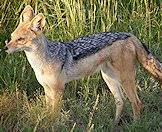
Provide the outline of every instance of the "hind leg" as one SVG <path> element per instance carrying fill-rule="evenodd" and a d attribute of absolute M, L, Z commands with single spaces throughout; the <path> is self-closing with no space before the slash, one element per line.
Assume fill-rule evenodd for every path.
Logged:
<path fill-rule="evenodd" d="M 117 73 L 119 76 L 123 90 L 124 90 L 124 92 L 128 98 L 131 103 L 132 108 L 133 110 L 134 120 L 138 119 L 140 115 L 141 104 L 142 106 L 140 99 L 138 98 L 135 78 L 136 78 L 135 67 L 135 57 L 133 56 L 136 56 L 130 53 L 132 52 L 128 52 L 125 48 L 125 52 L 123 53 L 121 57 L 118 57 L 118 60 L 114 61 L 113 66 L 116 69 Z"/>
<path fill-rule="evenodd" d="M 135 72 L 136 54 L 135 48 L 131 41 L 128 40 L 128 41 L 121 46 L 120 49 L 115 48 L 117 49 L 115 51 L 111 53 L 110 57 L 110 61 L 109 61 L 111 65 L 112 65 L 121 81 L 122 88 L 124 91 L 126 95 L 131 103 L 132 109 L 133 109 L 134 119 L 137 120 L 135 119 L 139 118 L 141 106 L 141 102 L 138 97 L 137 92 L 137 90 L 135 84 L 136 73 Z"/>
<path fill-rule="evenodd" d="M 137 89 L 135 85 L 135 69 L 133 65 L 131 68 L 130 66 L 127 70 L 129 71 L 127 72 L 128 71 L 123 71 L 121 75 L 122 75 L 121 78 L 121 83 L 123 87 L 123 89 L 126 95 L 131 103 L 132 108 L 133 110 L 134 120 L 138 119 L 140 115 L 140 111 L 142 106 L 142 104 L 137 94 Z"/>
<path fill-rule="evenodd" d="M 101 72 L 103 78 L 106 83 L 107 84 L 115 99 L 116 106 L 116 110 L 115 123 L 118 123 L 121 117 L 122 111 L 123 111 L 123 107 L 124 103 L 122 97 L 123 99 L 123 94 L 121 89 L 121 85 L 120 85 L 119 81 L 115 75 L 114 70 L 107 66 L 103 68 Z"/>

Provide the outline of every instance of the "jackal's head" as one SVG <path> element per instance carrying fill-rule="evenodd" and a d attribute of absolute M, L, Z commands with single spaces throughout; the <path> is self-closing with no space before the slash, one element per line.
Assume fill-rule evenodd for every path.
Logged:
<path fill-rule="evenodd" d="M 11 41 L 7 43 L 6 41 L 6 47 L 9 48 L 5 52 L 12 53 L 16 51 L 23 51 L 21 50 L 29 51 L 33 49 L 34 47 L 33 40 L 39 36 L 44 30 L 45 22 L 45 16 L 44 18 L 43 14 L 39 14 L 34 17 L 34 13 L 32 7 L 28 5 L 27 5 L 23 11 L 22 12 L 21 17 L 20 15 L 20 20 L 19 24 L 15 30 L 11 35 Z"/>

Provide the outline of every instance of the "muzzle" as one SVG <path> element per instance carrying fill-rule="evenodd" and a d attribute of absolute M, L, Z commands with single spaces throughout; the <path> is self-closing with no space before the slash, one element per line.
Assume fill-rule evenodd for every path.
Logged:
<path fill-rule="evenodd" d="M 11 46 L 11 44 L 10 42 L 9 44 L 7 39 L 5 42 L 6 45 L 4 47 L 5 53 L 6 51 L 9 55 L 10 54 L 16 51 L 17 49 Z"/>

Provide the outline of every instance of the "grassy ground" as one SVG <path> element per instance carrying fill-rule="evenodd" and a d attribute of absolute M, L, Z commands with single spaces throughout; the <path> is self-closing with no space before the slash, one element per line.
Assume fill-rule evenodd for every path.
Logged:
<path fill-rule="evenodd" d="M 34 74 L 23 53 L 16 53 L 12 55 L 8 55 L 2 50 L 0 53 L 0 132 L 7 131 L 82 131 L 114 131 L 114 126 L 113 122 L 115 111 L 115 106 L 113 97 L 102 80 L 99 73 L 94 75 L 68 84 L 65 90 L 63 100 L 63 105 L 60 116 L 56 119 L 56 114 L 48 111 L 45 106 L 44 93 L 42 88 L 37 82 Z M 10 38 L 10 34 L 15 28 L 18 23 L 19 16 L 25 5 L 30 4 L 34 8 L 35 13 L 42 12 L 46 17 L 47 22 L 46 27 L 46 36 L 51 39 L 59 40 L 60 41 L 72 39 L 84 35 L 96 32 L 107 31 L 120 31 L 131 32 L 137 36 L 142 42 L 145 42 L 152 52 L 160 59 L 162 59 L 161 51 L 162 39 L 162 22 L 161 24 L 162 13 L 160 0 L 149 1 L 145 0 L 93 0 L 86 1 L 80 0 L 32 0 L 34 1 L 28 0 L 0 0 L 0 49 L 4 46 L 4 41 Z M 132 122 L 132 110 L 128 101 L 126 100 L 122 121 L 119 127 L 119 131 L 142 132 L 162 131 L 162 93 L 160 85 L 152 79 L 137 66 L 137 81 L 138 93 L 144 105 L 142 111 L 141 119 L 136 122 Z"/>

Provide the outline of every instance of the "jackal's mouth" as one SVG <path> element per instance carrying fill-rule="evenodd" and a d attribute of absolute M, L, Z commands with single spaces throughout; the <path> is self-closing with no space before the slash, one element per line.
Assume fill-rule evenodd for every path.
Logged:
<path fill-rule="evenodd" d="M 8 45 L 7 44 L 4 48 L 5 52 L 7 52 L 9 54 L 16 52 L 18 52 L 26 50 L 26 51 L 30 51 L 30 49 L 29 48 L 24 46 L 25 47 L 18 48 L 20 47 L 12 47 Z"/>
<path fill-rule="evenodd" d="M 23 51 L 28 49 L 25 47 L 20 48 L 16 47 L 10 47 L 4 46 L 6 47 L 5 52 L 7 52 L 9 54 L 16 52 L 18 52 Z"/>
<path fill-rule="evenodd" d="M 19 49 L 18 48 L 10 47 L 7 46 L 7 44 L 4 48 L 5 52 L 9 53 L 7 54 L 11 54 L 11 53 L 19 51 Z"/>
<path fill-rule="evenodd" d="M 7 52 L 9 54 L 19 51 L 18 50 L 17 48 L 9 48 L 4 51 Z"/>
<path fill-rule="evenodd" d="M 10 54 L 14 52 L 18 51 L 18 48 L 12 47 L 10 45 L 7 40 L 5 41 L 6 45 L 4 48 L 5 52 L 8 52 L 6 53 Z"/>

